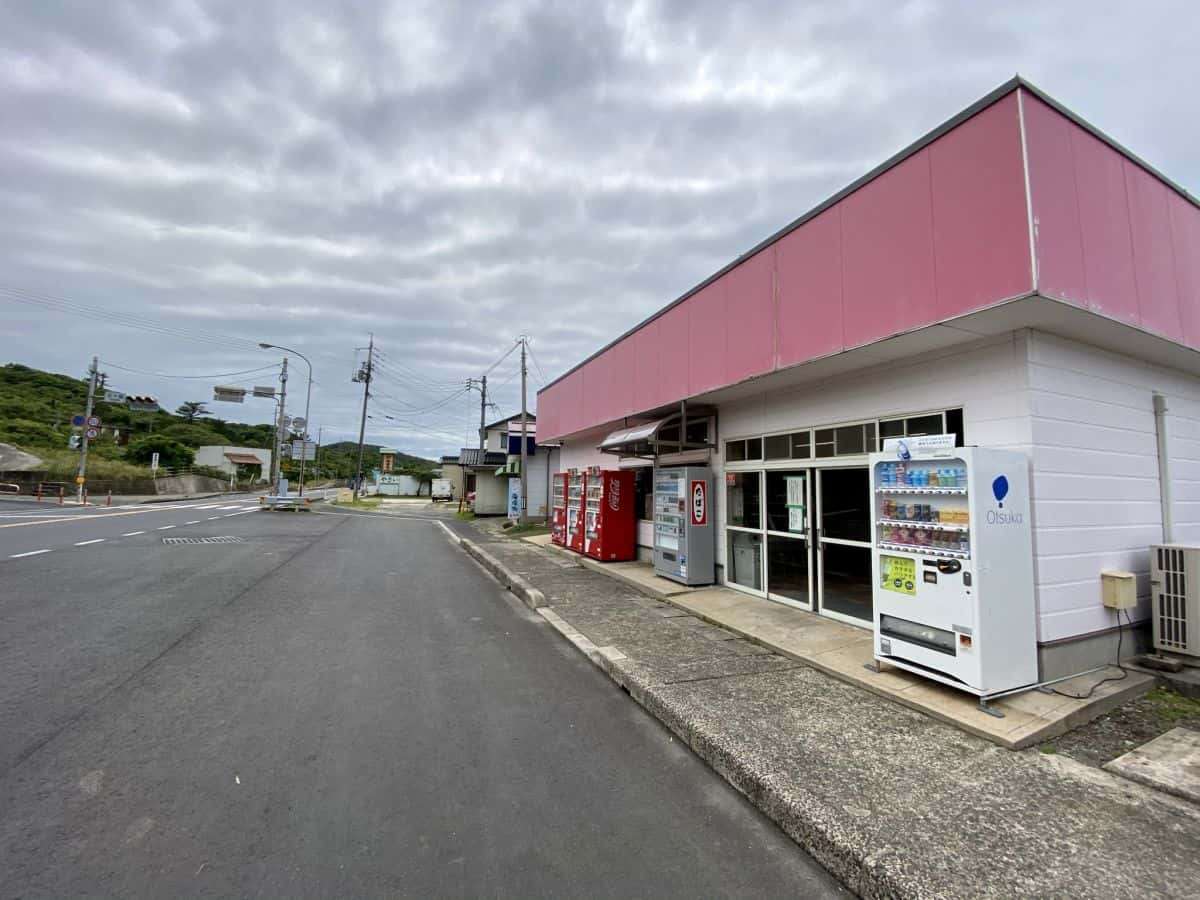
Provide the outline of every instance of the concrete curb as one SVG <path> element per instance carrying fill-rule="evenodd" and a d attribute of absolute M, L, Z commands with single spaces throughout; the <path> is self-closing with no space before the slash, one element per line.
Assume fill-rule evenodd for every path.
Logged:
<path fill-rule="evenodd" d="M 464 538 L 458 538 L 459 545 L 476 560 L 505 587 L 532 609 L 538 609 L 547 605 L 545 595 L 526 581 L 518 574 L 510 570 L 496 558 L 473 542 Z"/>
<path fill-rule="evenodd" d="M 599 647 L 547 605 L 543 594 L 479 546 L 442 526 L 449 536 L 513 593 L 520 597 L 646 711 L 662 723 L 714 771 L 786 833 L 797 844 L 857 895 L 868 898 L 919 897 L 925 893 L 915 879 L 905 878 L 902 864 L 893 869 L 887 861 L 874 858 L 869 844 L 853 840 L 857 829 L 848 828 L 834 810 L 813 807 L 805 798 L 793 796 L 773 780 L 771 771 L 757 767 L 753 759 L 744 759 L 722 746 L 720 737 L 689 721 L 689 714 L 650 683 L 640 677 L 623 652 L 613 646 Z"/>

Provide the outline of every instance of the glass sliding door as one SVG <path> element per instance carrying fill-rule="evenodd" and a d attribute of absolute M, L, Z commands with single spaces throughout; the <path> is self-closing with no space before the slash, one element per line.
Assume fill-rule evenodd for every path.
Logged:
<path fill-rule="evenodd" d="M 726 582 L 759 594 L 764 592 L 764 578 L 762 506 L 762 472 L 726 473 L 725 515 L 726 525 Z"/>
<path fill-rule="evenodd" d="M 856 624 L 871 623 L 873 614 L 871 570 L 871 502 L 868 468 L 823 468 L 818 474 L 818 524 L 820 604 L 821 613 Z"/>
<path fill-rule="evenodd" d="M 811 545 L 809 538 L 811 501 L 811 472 L 803 470 L 765 472 L 766 492 L 767 592 L 772 599 L 811 609 L 812 587 Z"/>

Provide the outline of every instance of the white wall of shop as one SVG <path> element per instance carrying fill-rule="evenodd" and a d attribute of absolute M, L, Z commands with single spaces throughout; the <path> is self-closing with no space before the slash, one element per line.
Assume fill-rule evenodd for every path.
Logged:
<path fill-rule="evenodd" d="M 1045 642 L 1116 627 L 1116 614 L 1101 606 L 1099 576 L 1104 568 L 1136 572 L 1142 604 L 1132 617 L 1136 621 L 1149 616 L 1149 546 L 1163 539 L 1153 398 L 1155 391 L 1167 396 L 1168 453 L 1173 497 L 1176 542 L 1200 542 L 1200 378 L 1042 332 L 1032 332 L 1029 341 L 1029 373 L 1033 438 L 1033 475 L 1035 568 L 1039 591 L 1039 639 Z"/>
<path fill-rule="evenodd" d="M 1031 442 L 1029 398 L 1026 382 L 1027 335 L 1019 332 L 885 365 L 788 390 L 775 391 L 719 406 L 721 451 L 714 458 L 718 522 L 724 522 L 724 441 L 803 428 L 827 426 L 962 407 L 967 443 L 1029 451 Z M 866 456 L 829 459 L 828 465 L 866 464 Z M 717 561 L 725 559 L 724 529 L 719 529 Z"/>

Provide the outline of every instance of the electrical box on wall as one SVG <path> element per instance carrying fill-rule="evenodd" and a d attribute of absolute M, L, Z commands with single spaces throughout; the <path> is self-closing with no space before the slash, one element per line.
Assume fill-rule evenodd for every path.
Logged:
<path fill-rule="evenodd" d="M 1102 593 L 1102 602 L 1105 607 L 1114 610 L 1125 610 L 1134 608 L 1137 602 L 1136 580 L 1133 573 L 1121 571 L 1103 571 L 1101 575 Z"/>

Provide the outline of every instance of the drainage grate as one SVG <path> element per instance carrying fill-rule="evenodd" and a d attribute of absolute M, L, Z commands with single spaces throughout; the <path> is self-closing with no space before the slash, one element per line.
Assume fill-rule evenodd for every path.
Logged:
<path fill-rule="evenodd" d="M 162 543 L 168 545 L 191 544 L 223 544 L 242 543 L 244 538 L 236 536 L 213 536 L 211 537 L 162 537 Z"/>

